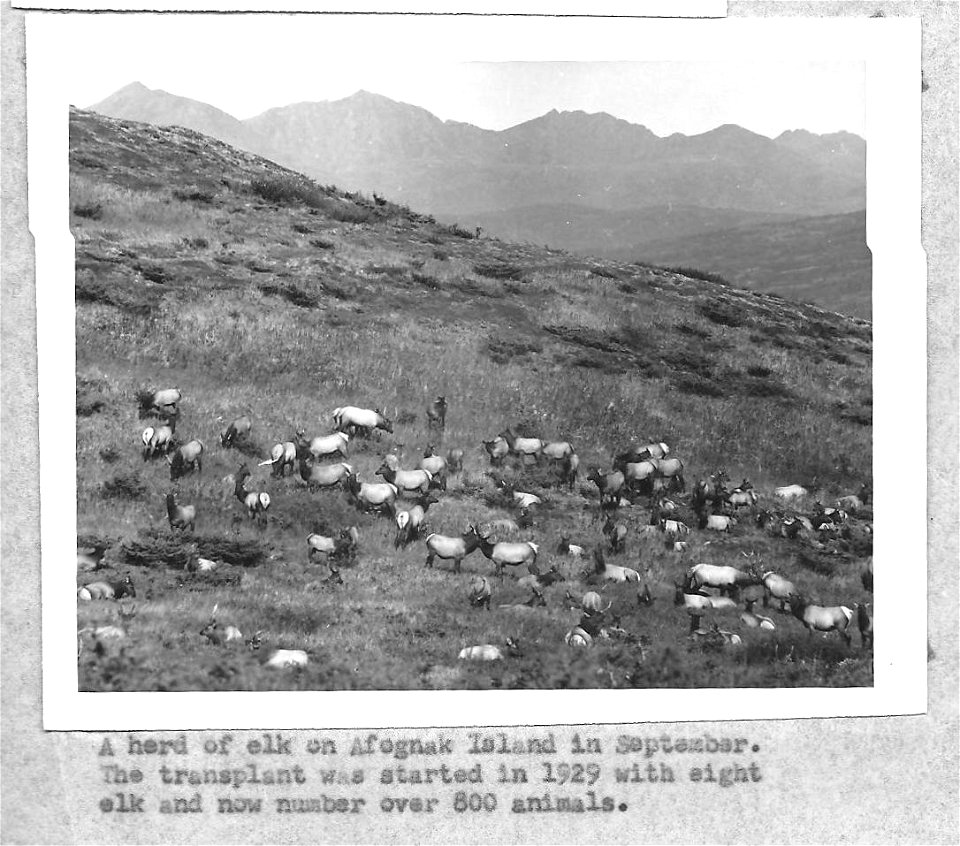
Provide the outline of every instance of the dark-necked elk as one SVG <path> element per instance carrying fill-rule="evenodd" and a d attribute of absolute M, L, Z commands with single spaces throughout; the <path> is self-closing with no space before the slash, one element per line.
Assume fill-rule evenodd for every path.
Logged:
<path fill-rule="evenodd" d="M 501 466 L 504 460 L 510 453 L 510 447 L 506 440 L 500 435 L 491 440 L 486 440 L 482 441 L 484 448 L 488 454 L 491 466 Z"/>
<path fill-rule="evenodd" d="M 532 456 L 538 464 L 541 460 L 544 443 L 540 438 L 521 437 L 514 433 L 513 428 L 507 428 L 498 436 L 505 440 L 509 448 L 510 453 L 516 457 L 520 458 L 521 462 L 525 462 L 527 458 Z"/>
<path fill-rule="evenodd" d="M 131 577 L 127 575 L 119 582 L 103 581 L 94 582 L 81 587 L 77 592 L 78 599 L 85 601 L 98 600 L 116 600 L 127 596 L 135 598 L 136 592 Z"/>
<path fill-rule="evenodd" d="M 176 446 L 175 436 L 176 418 L 171 418 L 165 422 L 155 427 L 148 427 L 142 432 L 143 454 L 143 460 L 146 461 L 160 455 L 165 455 Z"/>
<path fill-rule="evenodd" d="M 460 573 L 462 560 L 478 548 L 480 541 L 480 536 L 476 526 L 470 526 L 468 530 L 460 536 L 454 537 L 433 533 L 427 536 L 426 543 L 428 553 L 425 563 L 425 567 L 433 567 L 435 558 L 454 562 L 454 572 Z"/>
<path fill-rule="evenodd" d="M 624 550 L 626 539 L 628 533 L 627 526 L 622 522 L 615 522 L 609 515 L 602 527 L 602 532 L 606 536 L 612 552 L 618 553 Z"/>
<path fill-rule="evenodd" d="M 601 505 L 604 501 L 611 502 L 618 502 L 625 485 L 625 476 L 623 472 L 618 470 L 603 473 L 599 468 L 593 467 L 587 475 L 588 480 L 594 482 L 599 490 Z"/>
<path fill-rule="evenodd" d="M 296 446 L 298 451 L 306 450 L 313 460 L 317 461 L 332 455 L 338 455 L 344 459 L 348 459 L 348 445 L 350 436 L 342 432 L 336 432 L 328 435 L 315 437 L 308 441 L 305 436 L 303 430 L 298 430 L 296 437 Z"/>
<path fill-rule="evenodd" d="M 202 472 L 202 456 L 204 447 L 201 441 L 194 439 L 176 449 L 172 455 L 166 455 L 167 460 L 170 465 L 170 473 L 171 481 L 175 481 L 195 469 L 198 473 Z"/>
<path fill-rule="evenodd" d="M 428 428 L 438 431 L 442 439 L 442 434 L 445 427 L 445 418 L 448 406 L 445 396 L 440 395 L 428 405 L 426 414 L 427 418 Z"/>
<path fill-rule="evenodd" d="M 552 461 L 562 461 L 575 454 L 575 450 L 569 442 L 565 441 L 546 442 L 542 446 L 541 452 L 544 457 Z"/>
<path fill-rule="evenodd" d="M 873 592 L 873 559 L 871 555 L 865 562 L 860 572 L 861 583 L 865 591 Z"/>
<path fill-rule="evenodd" d="M 346 406 L 334 410 L 332 414 L 336 430 L 343 432 L 348 432 L 354 434 L 367 435 L 374 430 L 380 429 L 389 433 L 393 433 L 393 422 L 387 418 L 379 409 L 364 409 L 352 406 Z"/>
<path fill-rule="evenodd" d="M 282 477 L 288 467 L 293 472 L 298 453 L 297 444 L 293 441 L 276 443 L 272 448 L 270 460 L 260 462 L 258 466 L 272 466 L 271 475 L 275 477 Z M 296 434 L 296 439 L 300 440 L 303 434 L 301 429 Z"/>
<path fill-rule="evenodd" d="M 256 520 L 259 526 L 263 526 L 266 522 L 266 513 L 270 506 L 271 501 L 268 493 L 261 491 L 250 491 L 246 489 L 246 480 L 252 475 L 246 464 L 242 464 L 235 475 L 235 496 L 246 508 L 251 520 Z"/>
<path fill-rule="evenodd" d="M 594 570 L 588 574 L 588 580 L 608 581 L 617 583 L 630 582 L 639 582 L 640 578 L 639 572 L 632 568 L 608 564 L 605 560 L 602 549 L 598 547 L 593 550 L 594 562 Z"/>
<path fill-rule="evenodd" d="M 693 566 L 687 572 L 687 578 L 690 586 L 695 590 L 706 587 L 718 589 L 721 594 L 737 595 L 742 587 L 758 584 L 759 579 L 755 573 L 742 571 L 735 567 L 728 565 L 718 565 L 702 563 Z"/>
<path fill-rule="evenodd" d="M 528 566 L 535 563 L 539 549 L 539 545 L 531 541 L 513 542 L 491 542 L 488 537 L 477 533 L 480 549 L 483 555 L 496 565 L 496 574 L 502 580 L 505 567 L 509 566 L 513 567 Z"/>
<path fill-rule="evenodd" d="M 433 480 L 432 474 L 425 470 L 420 469 L 414 470 L 403 470 L 399 468 L 399 463 L 394 456 L 387 455 L 375 475 L 381 476 L 386 482 L 392 484 L 401 492 L 406 493 L 415 491 L 425 495 L 430 488 Z"/>
<path fill-rule="evenodd" d="M 489 612 L 492 593 L 490 583 L 485 577 L 477 575 L 472 581 L 469 596 L 469 600 L 472 607 L 485 607 Z"/>
<path fill-rule="evenodd" d="M 196 515 L 196 507 L 193 505 L 177 505 L 174 493 L 171 492 L 166 495 L 166 505 L 168 520 L 171 529 L 189 530 L 194 531 Z"/>
<path fill-rule="evenodd" d="M 448 450 L 446 458 L 448 466 L 449 472 L 455 474 L 460 473 L 463 469 L 464 450 L 459 448 L 453 448 Z"/>
<path fill-rule="evenodd" d="M 803 594 L 795 594 L 790 599 L 790 609 L 794 616 L 802 622 L 810 635 L 815 631 L 826 632 L 837 631 L 849 646 L 851 639 L 847 629 L 853 617 L 853 611 L 845 606 L 835 606 L 827 607 L 811 604 Z"/>
<path fill-rule="evenodd" d="M 183 396 L 177 387 L 154 391 L 146 390 L 138 393 L 137 398 L 139 409 L 139 416 L 142 419 L 149 416 L 176 417 L 178 413 L 178 404 Z"/>
<path fill-rule="evenodd" d="M 438 502 L 438 498 L 432 491 L 419 498 L 414 506 L 407 510 L 397 512 L 395 520 L 397 527 L 397 531 L 394 544 L 396 548 L 404 547 L 422 534 L 425 529 L 425 516 L 431 504 Z"/>
<path fill-rule="evenodd" d="M 855 514 L 866 506 L 869 502 L 872 490 L 867 483 L 863 483 L 857 495 L 850 495 L 842 497 L 838 499 L 836 505 L 838 509 L 844 510 Z"/>
<path fill-rule="evenodd" d="M 299 456 L 299 471 L 301 478 L 311 489 L 324 488 L 332 488 L 345 482 L 354 473 L 352 465 L 342 462 L 324 465 L 316 465 L 308 458 L 308 454 L 301 450 Z"/>
<path fill-rule="evenodd" d="M 343 480 L 344 488 L 351 502 L 361 511 L 377 511 L 394 517 L 396 512 L 396 502 L 399 492 L 396 486 L 387 482 L 377 483 L 361 482 L 358 474 L 347 474 Z"/>
<path fill-rule="evenodd" d="M 237 442 L 244 441 L 249 437 L 252 427 L 252 423 L 249 416 L 244 415 L 233 420 L 225 427 L 220 431 L 220 443 L 222 447 L 227 448 L 231 447 Z"/>
<path fill-rule="evenodd" d="M 434 486 L 442 490 L 446 490 L 447 482 L 448 460 L 441 455 L 437 454 L 433 444 L 428 444 L 418 465 L 418 469 L 425 470 L 430 473 L 433 478 Z"/>

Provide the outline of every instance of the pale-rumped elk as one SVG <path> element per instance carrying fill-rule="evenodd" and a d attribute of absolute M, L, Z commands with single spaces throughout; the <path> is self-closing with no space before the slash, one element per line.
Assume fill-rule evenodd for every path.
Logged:
<path fill-rule="evenodd" d="M 425 563 L 425 567 L 433 567 L 436 558 L 447 561 L 454 561 L 454 573 L 460 573 L 462 560 L 479 547 L 480 536 L 475 526 L 470 526 L 468 530 L 458 537 L 454 537 L 433 533 L 427 536 L 426 545 L 428 552 Z"/>
<path fill-rule="evenodd" d="M 204 447 L 201 441 L 194 439 L 176 449 L 171 456 L 169 453 L 166 457 L 169 464 L 171 481 L 175 481 L 195 469 L 198 473 L 202 473 L 202 456 Z"/>
<path fill-rule="evenodd" d="M 522 654 L 518 640 L 513 638 L 507 638 L 505 650 L 498 646 L 489 644 L 478 645 L 464 648 L 460 651 L 458 656 L 460 660 L 481 661 L 491 661 L 504 660 L 506 656 L 518 657 Z"/>
<path fill-rule="evenodd" d="M 827 607 L 811 604 L 803 594 L 794 594 L 790 599 L 790 609 L 794 616 L 802 622 L 810 635 L 815 631 L 824 632 L 837 631 L 849 647 L 851 639 L 847 629 L 853 617 L 853 610 L 845 606 L 833 606 Z"/>
<path fill-rule="evenodd" d="M 588 575 L 595 580 L 615 582 L 615 583 L 634 582 L 639 583 L 640 577 L 639 572 L 632 568 L 606 563 L 602 549 L 598 547 L 593 550 L 594 562 L 595 562 L 593 572 Z"/>
<path fill-rule="evenodd" d="M 470 606 L 477 607 L 485 607 L 489 612 L 492 593 L 490 584 L 487 578 L 479 575 L 472 580 L 469 596 Z"/>
<path fill-rule="evenodd" d="M 233 446 L 236 442 L 247 440 L 252 429 L 252 422 L 249 416 L 244 415 L 235 419 L 220 431 L 220 443 L 221 447 L 228 448 Z"/>
<path fill-rule="evenodd" d="M 793 596 L 799 593 L 793 583 L 773 571 L 766 571 L 761 574 L 761 583 L 764 589 L 763 605 L 768 608 L 770 600 L 775 598 L 779 603 L 781 612 L 783 612 Z"/>
<path fill-rule="evenodd" d="M 386 482 L 393 485 L 402 493 L 417 492 L 422 495 L 426 494 L 430 488 L 433 479 L 432 474 L 425 470 L 420 469 L 414 470 L 403 470 L 398 468 L 398 462 L 387 460 L 395 457 L 387 455 L 376 473 Z"/>
<path fill-rule="evenodd" d="M 366 435 L 377 429 L 383 430 L 389 433 L 393 433 L 393 422 L 387 418 L 379 409 L 364 409 L 351 406 L 334 409 L 333 416 L 335 427 L 338 431 Z"/>
<path fill-rule="evenodd" d="M 429 492 L 420 497 L 410 509 L 397 512 L 395 519 L 397 526 L 397 531 L 394 544 L 396 548 L 404 547 L 417 538 L 421 536 L 426 527 L 425 518 L 430 505 L 440 501 L 434 492 Z"/>
<path fill-rule="evenodd" d="M 609 515 L 602 527 L 602 532 L 607 538 L 611 551 L 617 553 L 624 551 L 628 531 L 627 526 L 622 522 L 614 521 Z"/>
<path fill-rule="evenodd" d="M 502 436 L 498 436 L 493 439 L 488 441 L 486 440 L 482 441 L 484 448 L 488 454 L 491 466 L 501 466 L 504 460 L 510 453 L 510 446 Z"/>
<path fill-rule="evenodd" d="M 136 598 L 136 591 L 131 577 L 127 574 L 121 581 L 99 581 L 88 584 L 82 587 L 77 591 L 78 599 L 85 601 L 98 600 L 118 600 L 125 596 Z"/>
<path fill-rule="evenodd" d="M 502 581 L 505 567 L 509 566 L 513 567 L 528 566 L 535 563 L 539 549 L 539 545 L 531 541 L 515 542 L 491 542 L 488 537 L 478 534 L 477 536 L 482 554 L 496 565 L 496 574 Z"/>
<path fill-rule="evenodd" d="M 261 491 L 250 491 L 246 489 L 246 480 L 251 476 L 251 472 L 246 464 L 241 464 L 235 476 L 235 484 L 234 493 L 236 497 L 246 508 L 251 520 L 256 520 L 261 527 L 266 524 L 266 515 L 271 503 L 269 493 Z"/>
<path fill-rule="evenodd" d="M 143 460 L 146 461 L 160 455 L 165 455 L 175 447 L 176 443 L 175 436 L 176 418 L 172 418 L 156 427 L 147 427 L 143 432 L 141 438 L 144 446 L 143 453 Z"/>
<path fill-rule="evenodd" d="M 729 565 L 718 565 L 702 563 L 689 568 L 686 575 L 690 586 L 695 590 L 705 587 L 718 589 L 722 594 L 737 595 L 742 587 L 758 584 L 760 580 L 754 572 L 745 572 Z"/>
<path fill-rule="evenodd" d="M 171 529 L 188 530 L 192 532 L 195 530 L 196 508 L 194 505 L 177 505 L 174 492 L 171 492 L 166 495 L 166 507 L 169 525 Z"/>
<path fill-rule="evenodd" d="M 176 387 L 154 391 L 142 391 L 138 393 L 137 398 L 139 409 L 139 415 L 141 419 L 152 415 L 156 416 L 175 417 L 178 413 L 178 404 L 182 397 L 180 390 Z"/>
<path fill-rule="evenodd" d="M 260 462 L 258 466 L 272 466 L 271 475 L 277 477 L 282 477 L 288 467 L 293 472 L 298 453 L 297 444 L 293 441 L 288 441 L 275 444 L 271 450 L 271 456 L 270 460 Z M 296 437 L 299 440 L 302 435 L 302 430 L 298 430 Z"/>
<path fill-rule="evenodd" d="M 378 511 L 394 518 L 396 512 L 396 500 L 399 494 L 398 488 L 394 485 L 387 482 L 375 483 L 361 482 L 358 474 L 346 474 L 343 482 L 345 491 L 353 504 L 361 511 Z"/>
<path fill-rule="evenodd" d="M 348 434 L 341 432 L 335 432 L 328 435 L 315 437 L 308 441 L 302 429 L 297 431 L 296 444 L 298 451 L 306 450 L 315 462 L 329 456 L 338 455 L 345 460 L 348 458 L 348 445 L 350 438 Z"/>
<path fill-rule="evenodd" d="M 427 406 L 427 420 L 429 428 L 435 428 L 442 431 L 445 427 L 445 418 L 448 406 L 445 396 L 440 395 Z"/>
<path fill-rule="evenodd" d="M 512 428 L 507 428 L 498 436 L 505 440 L 509 448 L 510 453 L 516 457 L 520 458 L 521 462 L 525 462 L 527 458 L 532 456 L 538 464 L 541 461 L 544 442 L 538 438 L 521 437 L 515 434 Z"/>
<path fill-rule="evenodd" d="M 596 467 L 592 467 L 587 476 L 588 481 L 594 482 L 599 490 L 601 505 L 605 500 L 616 503 L 625 487 L 625 474 L 617 469 L 605 473 Z"/>

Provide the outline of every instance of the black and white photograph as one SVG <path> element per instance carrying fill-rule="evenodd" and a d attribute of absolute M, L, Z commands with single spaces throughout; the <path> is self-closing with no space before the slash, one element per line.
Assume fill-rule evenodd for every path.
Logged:
<path fill-rule="evenodd" d="M 929 3 L 701 3 L 513 8 L 307 10 L 295 2 L 272 11 L 225 4 L 118 13 L 103 3 L 66 0 L 58 10 L 3 8 L 3 272 L 4 842 L 955 842 L 956 821 L 956 231 L 956 10 Z"/>
<path fill-rule="evenodd" d="M 325 29 L 323 20 L 299 22 L 263 50 L 262 24 L 244 20 L 201 22 L 190 37 L 209 46 L 203 62 L 232 70 L 209 74 L 165 61 L 169 23 L 121 22 L 135 56 L 116 62 L 106 41 L 93 68 L 78 68 L 69 119 L 70 230 L 76 242 L 78 657 L 81 691 L 861 687 L 873 685 L 873 437 L 871 258 L 866 242 L 865 74 L 863 62 L 430 62 L 408 69 L 337 68 L 303 48 Z"/>

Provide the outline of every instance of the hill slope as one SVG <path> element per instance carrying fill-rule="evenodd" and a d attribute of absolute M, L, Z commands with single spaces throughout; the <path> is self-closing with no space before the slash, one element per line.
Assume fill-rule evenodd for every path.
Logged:
<path fill-rule="evenodd" d="M 816 303 L 826 308 L 869 319 L 872 311 L 872 269 L 870 252 L 866 245 L 866 217 L 863 211 L 848 214 L 775 221 L 675 236 L 645 239 L 630 249 L 607 249 L 604 253 L 615 257 L 636 259 L 671 266 L 696 267 L 718 273 L 736 284 L 779 294 L 796 300 Z"/>
<path fill-rule="evenodd" d="M 488 470 L 480 442 L 512 423 L 522 432 L 573 441 L 586 469 L 641 437 L 668 441 L 692 480 L 723 466 L 735 480 L 748 474 L 767 503 L 773 484 L 816 481 L 825 502 L 870 477 L 870 325 L 755 292 L 738 290 L 650 267 L 591 259 L 483 238 L 396 205 L 316 185 L 294 172 L 188 130 L 148 126 L 74 110 L 71 115 L 71 208 L 76 250 L 78 529 L 108 546 L 106 576 L 134 575 L 139 612 L 125 623 L 106 602 L 80 608 L 82 625 L 116 620 L 129 629 L 126 642 L 81 656 L 81 685 L 86 689 L 174 689 L 805 685 L 870 683 L 870 656 L 807 637 L 794 619 L 778 616 L 780 653 L 754 631 L 737 657 L 686 640 L 688 617 L 670 606 L 674 581 L 689 562 L 637 530 L 651 519 L 643 498 L 619 515 L 632 530 L 624 562 L 640 568 L 658 601 L 648 610 L 637 609 L 635 588 L 608 588 L 625 627 L 647 639 L 647 659 L 629 645 L 609 643 L 583 654 L 557 649 L 572 623 L 562 593 L 588 589 L 579 564 L 554 553 L 561 532 L 589 545 L 599 543 L 594 486 L 556 487 L 547 469 L 505 468 L 499 478 L 545 498 L 526 534 L 540 542 L 543 569 L 556 562 L 569 582 L 548 589 L 546 610 L 475 612 L 465 600 L 471 574 L 491 571 L 478 552 L 465 561 L 463 576 L 423 568 L 424 545 L 394 550 L 392 522 L 357 513 L 338 492 L 311 493 L 299 478 L 273 478 L 255 464 L 302 425 L 310 436 L 330 431 L 332 409 L 349 404 L 383 408 L 395 422 L 393 435 L 351 441 L 349 462 L 370 481 L 388 449 L 402 452 L 409 467 L 430 441 L 465 449 L 464 469 L 428 513 L 431 530 L 451 534 L 516 515 Z M 741 561 L 740 552 L 755 552 L 830 605 L 860 592 L 852 539 L 788 541 L 757 530 L 746 520 L 731 537 L 691 536 L 691 554 L 704 561 Z M 205 443 L 203 470 L 171 485 L 166 463 L 141 460 L 135 395 L 147 386 L 179 386 L 184 396 L 176 435 Z M 310 649 L 311 665 L 302 673 L 269 673 L 250 652 L 206 644 L 198 633 L 216 603 L 223 623 L 264 632 L 265 645 Z M 326 566 L 307 560 L 305 536 L 351 524 L 361 528 L 360 555 L 341 588 L 326 583 Z M 223 564 L 212 576 L 182 571 L 185 559 L 237 540 L 264 554 L 258 567 Z M 525 657 L 488 669 L 457 664 L 459 646 L 503 642 L 507 634 L 521 637 Z M 255 471 L 250 483 L 273 498 L 266 528 L 256 529 L 235 497 L 231 477 L 243 460 Z M 197 506 L 197 535 L 182 538 L 166 530 L 165 493 Z M 243 452 L 217 446 L 223 422 L 242 413 L 253 418 L 253 437 Z M 422 409 L 439 393 L 451 403 L 444 433 L 428 428 Z M 510 578 L 495 588 L 497 603 L 523 602 L 530 593 Z M 153 559 L 130 558 L 134 542 L 159 551 Z"/>

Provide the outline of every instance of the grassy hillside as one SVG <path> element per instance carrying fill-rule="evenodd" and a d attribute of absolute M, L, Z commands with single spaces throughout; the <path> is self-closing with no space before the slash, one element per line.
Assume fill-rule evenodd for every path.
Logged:
<path fill-rule="evenodd" d="M 745 522 L 726 538 L 695 531 L 683 556 L 635 531 L 650 520 L 645 498 L 618 514 L 630 529 L 626 552 L 608 560 L 638 568 L 657 600 L 640 608 L 634 587 L 610 585 L 603 592 L 646 648 L 611 639 L 582 652 L 563 648 L 563 634 L 579 620 L 563 596 L 589 590 L 578 563 L 554 553 L 561 531 L 589 547 L 599 542 L 596 488 L 583 480 L 570 493 L 552 485 L 545 471 L 505 471 L 509 481 L 545 499 L 524 536 L 540 542 L 543 569 L 557 562 L 569 581 L 546 589 L 547 609 L 497 610 L 531 595 L 511 575 L 495 591 L 493 612 L 473 610 L 466 599 L 471 577 L 493 569 L 478 552 L 465 559 L 463 576 L 425 568 L 422 541 L 395 552 L 390 521 L 355 513 L 341 493 L 310 493 L 298 477 L 275 480 L 256 466 L 251 488 L 269 491 L 273 503 L 262 531 L 248 520 L 229 480 L 242 460 L 253 464 L 300 425 L 312 436 L 332 430 L 331 410 L 346 404 L 383 408 L 395 421 L 394 435 L 353 440 L 350 462 L 369 481 L 385 453 L 403 449 L 403 466 L 412 466 L 429 440 L 424 408 L 439 393 L 450 401 L 443 447 L 465 449 L 465 470 L 427 515 L 432 530 L 449 533 L 508 516 L 479 442 L 512 424 L 528 433 L 573 441 L 584 465 L 609 465 L 614 452 L 645 438 L 668 441 L 692 480 L 724 466 L 735 481 L 749 475 L 766 505 L 774 484 L 815 482 L 824 501 L 854 490 L 871 474 L 871 325 L 772 297 L 640 265 L 594 260 L 482 238 L 383 200 L 342 193 L 190 131 L 131 123 L 75 110 L 71 116 L 71 209 L 76 240 L 78 533 L 108 544 L 104 572 L 78 574 L 78 584 L 130 573 L 138 589 L 136 616 L 123 623 L 116 603 L 79 603 L 80 626 L 121 621 L 128 637 L 86 646 L 80 662 L 83 689 L 168 689 L 812 685 L 870 684 L 871 653 L 805 633 L 797 620 L 778 614 L 775 638 L 744 630 L 744 647 L 727 651 L 687 639 L 688 617 L 671 605 L 674 579 L 695 561 L 732 562 L 753 551 L 827 605 L 864 600 L 857 559 L 867 548 L 852 535 L 830 542 L 776 539 Z M 136 392 L 175 385 L 184 393 L 177 435 L 205 443 L 204 469 L 172 486 L 165 462 L 142 462 Z M 220 621 L 263 634 L 264 645 L 309 649 L 312 663 L 303 671 L 269 672 L 248 649 L 212 646 L 198 635 L 216 603 Z M 305 537 L 311 531 L 356 524 L 361 531 L 360 554 L 339 587 L 325 583 L 326 566 L 307 562 Z M 202 554 L 232 539 L 263 556 L 204 575 L 183 571 L 184 542 Z M 510 635 L 521 638 L 523 657 L 478 668 L 456 661 L 461 646 L 502 642 Z M 198 510 L 196 537 L 170 539 L 163 498 L 171 488 Z M 246 412 L 254 421 L 249 455 L 217 444 L 222 423 Z M 150 565 L 136 563 L 137 543 L 166 553 Z M 716 621 L 736 631 L 736 613 Z"/>
<path fill-rule="evenodd" d="M 674 266 L 709 268 L 738 285 L 782 295 L 796 300 L 810 302 L 843 313 L 869 319 L 872 311 L 872 277 L 871 256 L 866 244 L 865 211 L 800 219 L 742 225 L 715 231 L 646 239 L 629 250 L 613 250 L 608 253 Z"/>

